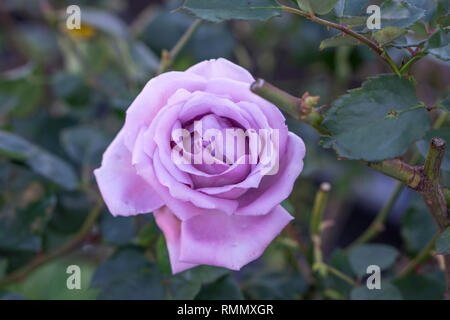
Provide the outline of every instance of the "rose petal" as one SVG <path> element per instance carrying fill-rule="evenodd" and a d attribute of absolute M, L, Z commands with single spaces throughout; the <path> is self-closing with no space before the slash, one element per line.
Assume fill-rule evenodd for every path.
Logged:
<path fill-rule="evenodd" d="M 201 62 L 193 66 L 186 70 L 186 73 L 195 74 L 205 77 L 206 79 L 219 78 L 227 78 L 251 84 L 254 80 L 253 76 L 245 69 L 223 58 L 213 59 Z"/>
<path fill-rule="evenodd" d="M 205 78 L 196 75 L 183 72 L 176 72 L 175 71 L 165 73 L 153 78 L 149 81 L 141 92 L 136 98 L 126 112 L 126 118 L 124 127 L 125 135 L 125 144 L 130 151 L 134 148 L 134 144 L 141 127 L 141 126 L 150 124 L 160 109 L 164 107 L 170 98 L 177 90 L 181 88 L 190 92 L 202 89 L 205 85 Z"/>
<path fill-rule="evenodd" d="M 181 221 L 174 215 L 171 212 L 165 205 L 163 207 L 155 211 L 154 214 L 155 220 L 159 228 L 163 231 L 169 255 L 171 265 L 172 273 L 175 274 L 196 266 L 197 264 L 186 263 L 179 261 L 180 243 L 180 239 Z"/>
<path fill-rule="evenodd" d="M 93 171 L 94 172 L 100 191 L 109 210 L 114 216 L 127 216 L 151 212 L 164 204 L 157 194 L 148 183 L 137 174 L 135 169 L 132 165 L 130 152 L 125 146 L 123 142 L 123 130 L 121 130 L 114 140 L 104 153 L 101 167 Z"/>
<path fill-rule="evenodd" d="M 182 222 L 181 227 L 181 240 L 180 261 L 196 264 L 204 264 L 225 267 L 234 270 L 238 270 L 243 266 L 259 257 L 270 243 L 293 218 L 285 209 L 279 205 L 267 214 L 262 216 L 237 216 L 233 215 L 229 216 L 221 213 L 212 213 L 205 215 L 200 215 Z"/>
<path fill-rule="evenodd" d="M 289 131 L 288 142 L 285 153 L 282 157 L 278 174 L 265 176 L 257 189 L 251 189 L 243 197 L 239 199 L 240 203 L 235 215 L 264 215 L 272 208 L 280 203 L 287 198 L 292 191 L 295 181 L 302 170 L 303 166 L 303 159 L 305 155 L 305 146 L 301 138 L 290 132 Z"/>

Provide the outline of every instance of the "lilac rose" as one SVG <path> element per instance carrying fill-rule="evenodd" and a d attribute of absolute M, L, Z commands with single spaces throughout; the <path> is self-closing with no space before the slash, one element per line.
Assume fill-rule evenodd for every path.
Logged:
<path fill-rule="evenodd" d="M 100 191 L 110 212 L 115 216 L 129 216 L 153 211 L 157 224 L 164 233 L 174 274 L 192 267 L 203 264 L 224 267 L 235 270 L 258 258 L 269 244 L 293 218 L 280 204 L 291 192 L 295 181 L 302 169 L 305 147 L 301 138 L 288 131 L 284 118 L 278 108 L 250 91 L 250 86 L 254 79 L 249 72 L 225 59 L 203 61 L 183 72 L 168 72 L 151 79 L 127 110 L 125 124 L 104 154 L 101 167 L 94 171 Z M 276 140 L 258 136 L 256 149 L 250 145 L 249 139 L 228 141 L 214 144 L 212 139 L 201 137 L 199 141 L 195 138 L 212 130 L 225 135 L 230 129 L 252 132 L 266 131 L 270 133 L 276 132 Z M 243 154 L 227 157 L 229 150 L 232 154 L 238 149 L 243 150 Z M 261 153 L 263 149 L 271 149 L 263 159 Z M 201 161 L 190 161 L 199 153 Z M 188 142 L 180 141 L 180 131 L 183 139 L 187 134 Z M 173 156 L 182 153 L 183 161 Z"/>

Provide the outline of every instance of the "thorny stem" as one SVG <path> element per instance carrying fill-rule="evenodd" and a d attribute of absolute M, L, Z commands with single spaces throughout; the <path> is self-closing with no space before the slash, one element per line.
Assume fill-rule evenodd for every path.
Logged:
<path fill-rule="evenodd" d="M 383 224 L 394 205 L 400 195 L 403 188 L 403 183 L 397 181 L 397 183 L 388 200 L 386 204 L 382 208 L 379 212 L 374 220 L 370 225 L 363 233 L 360 237 L 355 240 L 348 248 L 351 248 L 355 246 L 363 243 L 368 242 L 374 238 L 377 234 L 381 232 L 383 228 Z M 433 125 L 433 129 L 437 129 L 441 127 L 445 122 L 447 120 L 448 114 L 447 112 L 443 112 L 438 118 Z M 411 158 L 409 163 L 412 165 L 416 165 L 419 160 L 421 156 L 417 150 Z M 444 188 L 442 189 L 444 195 L 448 202 L 450 202 L 450 191 L 448 188 L 444 193 Z"/>
<path fill-rule="evenodd" d="M 323 19 L 309 13 L 292 7 L 286 6 L 282 6 L 283 11 L 284 11 L 296 14 L 306 18 L 317 23 L 339 30 L 365 44 L 379 55 L 387 64 L 396 75 L 401 76 L 401 74 L 399 70 L 395 64 L 386 51 L 382 48 L 376 43 L 368 38 L 364 36 L 341 24 L 334 23 L 330 21 Z"/>
<path fill-rule="evenodd" d="M 98 201 L 87 217 L 82 226 L 76 235 L 65 243 L 48 253 L 40 255 L 35 258 L 31 262 L 0 280 L 0 288 L 16 282 L 22 281 L 30 273 L 40 266 L 49 261 L 64 255 L 82 244 L 101 213 L 103 206 L 103 200 L 99 197 Z"/>
<path fill-rule="evenodd" d="M 326 276 L 327 269 L 323 261 L 323 257 L 321 247 L 322 216 L 325 209 L 329 192 L 331 188 L 330 184 L 324 181 L 320 186 L 315 198 L 312 213 L 310 229 L 312 243 L 313 259 L 313 271 L 317 271 L 321 276 Z"/>
<path fill-rule="evenodd" d="M 161 63 L 157 74 L 160 74 L 166 71 L 172 64 L 180 52 L 191 38 L 200 25 L 202 21 L 201 19 L 196 19 L 190 26 L 170 51 L 164 50 L 162 52 Z"/>
<path fill-rule="evenodd" d="M 329 134 L 321 125 L 323 117 L 316 108 L 308 107 L 301 103 L 302 102 L 301 98 L 295 97 L 276 87 L 262 79 L 257 79 L 251 86 L 251 91 L 265 99 L 273 103 L 296 119 L 306 123 L 313 127 L 320 133 L 325 134 Z"/>
<path fill-rule="evenodd" d="M 446 148 L 446 142 L 440 138 L 436 137 L 431 140 L 430 145 L 423 169 L 423 176 L 419 190 L 418 190 L 435 221 L 438 228 L 439 234 L 443 233 L 450 225 L 450 216 L 447 210 L 447 203 L 443 193 L 439 184 L 440 169 Z M 450 293 L 450 255 L 444 255 L 445 268 L 447 287 L 447 293 Z"/>

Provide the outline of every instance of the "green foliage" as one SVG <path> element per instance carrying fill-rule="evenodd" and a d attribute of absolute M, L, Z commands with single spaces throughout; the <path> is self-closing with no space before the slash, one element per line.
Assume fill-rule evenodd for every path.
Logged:
<path fill-rule="evenodd" d="M 425 107 L 417 99 L 414 88 L 408 80 L 394 75 L 384 75 L 368 79 L 362 87 L 351 91 L 334 102 L 332 107 L 327 113 L 322 125 L 332 133 L 332 137 L 325 146 L 333 146 L 339 156 L 350 159 L 360 159 L 370 161 L 377 161 L 396 157 L 404 153 L 413 142 L 421 138 L 430 127 L 430 120 Z"/>
<path fill-rule="evenodd" d="M 381 289 L 371 290 L 364 286 L 355 287 L 351 292 L 350 299 L 355 300 L 403 300 L 400 290 L 395 286 L 389 283 L 381 283 Z"/>
<path fill-rule="evenodd" d="M 244 295 L 250 299 L 284 300 L 293 299 L 299 299 L 305 294 L 308 288 L 307 282 L 301 274 L 294 272 L 269 272 L 251 277 L 248 281 L 244 282 L 244 289 L 243 291 Z"/>
<path fill-rule="evenodd" d="M 351 249 L 349 253 L 349 261 L 352 268 L 356 275 L 361 276 L 367 275 L 367 267 L 371 265 L 375 265 L 379 266 L 382 271 L 389 269 L 393 265 L 399 254 L 399 252 L 394 248 L 390 246 L 381 244 L 367 244 L 361 245 Z"/>
<path fill-rule="evenodd" d="M 375 34 L 375 38 L 376 42 L 383 46 L 389 43 L 405 34 L 407 31 L 404 29 L 397 28 L 395 27 L 389 26 L 379 31 Z"/>
<path fill-rule="evenodd" d="M 42 247 L 42 242 L 41 235 L 45 227 L 49 220 L 50 215 L 55 205 L 55 197 L 45 197 L 22 209 L 18 209 L 13 216 L 0 216 L 0 249 L 28 251 L 39 251 Z"/>
<path fill-rule="evenodd" d="M 353 17 L 363 15 L 365 15 L 369 0 L 339 0 L 336 4 L 334 10 L 335 14 L 339 17 Z"/>
<path fill-rule="evenodd" d="M 415 255 L 419 253 L 431 240 L 437 232 L 437 228 L 431 216 L 426 207 L 420 199 L 416 199 L 411 207 L 406 212 L 402 218 L 401 225 L 401 234 L 408 252 Z"/>
<path fill-rule="evenodd" d="M 313 13 L 318 13 L 316 14 L 323 15 L 329 13 L 335 6 L 338 1 L 339 0 L 297 0 L 298 6 L 303 10 L 309 12 L 312 10 Z"/>
<path fill-rule="evenodd" d="M 445 278 L 441 271 L 439 274 L 431 273 L 427 273 L 419 275 L 414 274 L 398 279 L 394 281 L 395 286 L 400 290 L 402 295 L 405 300 L 439 300 L 443 298 L 445 290 Z"/>
<path fill-rule="evenodd" d="M 0 131 L 0 154 L 13 160 L 22 162 L 37 173 L 49 179 L 64 188 L 70 190 L 75 189 L 78 183 L 78 180 L 76 174 L 70 165 L 58 157 L 53 155 L 39 147 L 16 135 L 5 131 Z"/>
<path fill-rule="evenodd" d="M 441 29 L 432 35 L 426 45 L 425 50 L 437 57 L 445 61 L 450 61 L 450 35 Z"/>
<path fill-rule="evenodd" d="M 441 128 L 439 129 L 431 130 L 424 138 L 416 143 L 416 145 L 421 154 L 425 157 L 426 157 L 429 147 L 431 139 L 435 137 L 439 137 L 445 140 L 447 143 L 450 142 L 450 128 Z M 447 148 L 445 155 L 442 162 L 441 169 L 444 170 L 449 171 L 450 169 L 450 152 Z"/>
<path fill-rule="evenodd" d="M 360 44 L 357 39 L 347 36 L 338 35 L 324 40 L 320 43 L 320 50 L 327 48 L 342 46 L 356 46 Z"/>
<path fill-rule="evenodd" d="M 101 234 L 105 240 L 112 244 L 121 245 L 125 244 L 131 241 L 135 233 L 136 229 L 135 222 L 133 217 L 114 217 L 108 212 L 102 216 L 99 226 Z"/>
<path fill-rule="evenodd" d="M 203 300 L 241 300 L 244 298 L 236 281 L 231 275 L 228 275 L 211 284 L 208 284 L 204 286 L 196 297 L 196 299 Z"/>
<path fill-rule="evenodd" d="M 388 26 L 392 26 L 398 28 L 403 28 L 411 26 L 425 15 L 425 11 L 412 5 L 405 1 L 399 1 L 387 0 L 383 2 L 380 8 L 381 10 L 381 27 L 384 28 Z"/>
<path fill-rule="evenodd" d="M 436 242 L 436 253 L 439 254 L 446 255 L 450 254 L 450 227 L 449 227 L 442 233 Z"/>
<path fill-rule="evenodd" d="M 252 0 L 248 1 L 234 0 L 223 1 L 219 0 L 186 0 L 182 8 L 184 8 L 199 18 L 210 21 L 215 22 L 232 19 L 255 20 L 259 20 L 263 21 L 280 15 L 282 11 L 281 7 L 276 0 Z"/>

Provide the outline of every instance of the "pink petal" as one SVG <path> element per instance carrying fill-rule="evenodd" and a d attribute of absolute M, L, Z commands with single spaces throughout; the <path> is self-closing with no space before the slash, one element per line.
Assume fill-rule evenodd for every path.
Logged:
<path fill-rule="evenodd" d="M 238 216 L 212 212 L 206 215 L 200 215 L 182 222 L 181 227 L 181 242 L 180 261 L 196 264 L 204 264 L 225 267 L 234 270 L 238 270 L 243 266 L 259 257 L 270 243 L 293 218 L 285 209 L 278 205 L 271 211 L 267 214 L 262 216 Z"/>
<path fill-rule="evenodd" d="M 129 150 L 132 150 L 141 126 L 145 125 L 148 126 L 159 111 L 162 108 L 166 105 L 171 97 L 177 90 L 181 88 L 190 92 L 201 90 L 205 85 L 205 78 L 196 75 L 183 72 L 176 72 L 175 71 L 165 73 L 151 79 L 129 107 L 126 114 L 126 119 L 124 127 L 125 134 L 125 144 Z"/>
<path fill-rule="evenodd" d="M 287 148 L 284 155 L 282 155 L 278 174 L 265 176 L 261 182 L 258 188 L 249 190 L 243 197 L 239 199 L 240 203 L 235 215 L 264 215 L 272 208 L 280 203 L 287 198 L 292 191 L 295 181 L 303 168 L 303 159 L 305 155 L 305 146 L 301 138 L 290 132 L 289 131 Z"/>
<path fill-rule="evenodd" d="M 204 77 L 208 80 L 214 78 L 227 78 L 251 84 L 254 80 L 253 76 L 245 69 L 223 58 L 213 59 L 201 62 L 193 66 L 186 70 L 186 72 L 192 74 L 196 74 Z"/>
<path fill-rule="evenodd" d="M 180 244 L 180 239 L 181 221 L 177 217 L 173 215 L 169 209 L 164 205 L 161 209 L 155 210 L 154 215 L 157 224 L 159 228 L 163 231 L 167 246 L 172 270 L 172 273 L 175 274 L 196 266 L 196 264 L 184 263 L 179 260 Z"/>
<path fill-rule="evenodd" d="M 102 196 L 110 212 L 115 216 L 127 216 L 151 212 L 164 204 L 150 185 L 136 173 L 136 171 L 131 162 L 131 153 L 125 146 L 123 142 L 123 130 L 121 130 L 104 154 L 101 167 L 95 170 L 94 173 Z"/>

